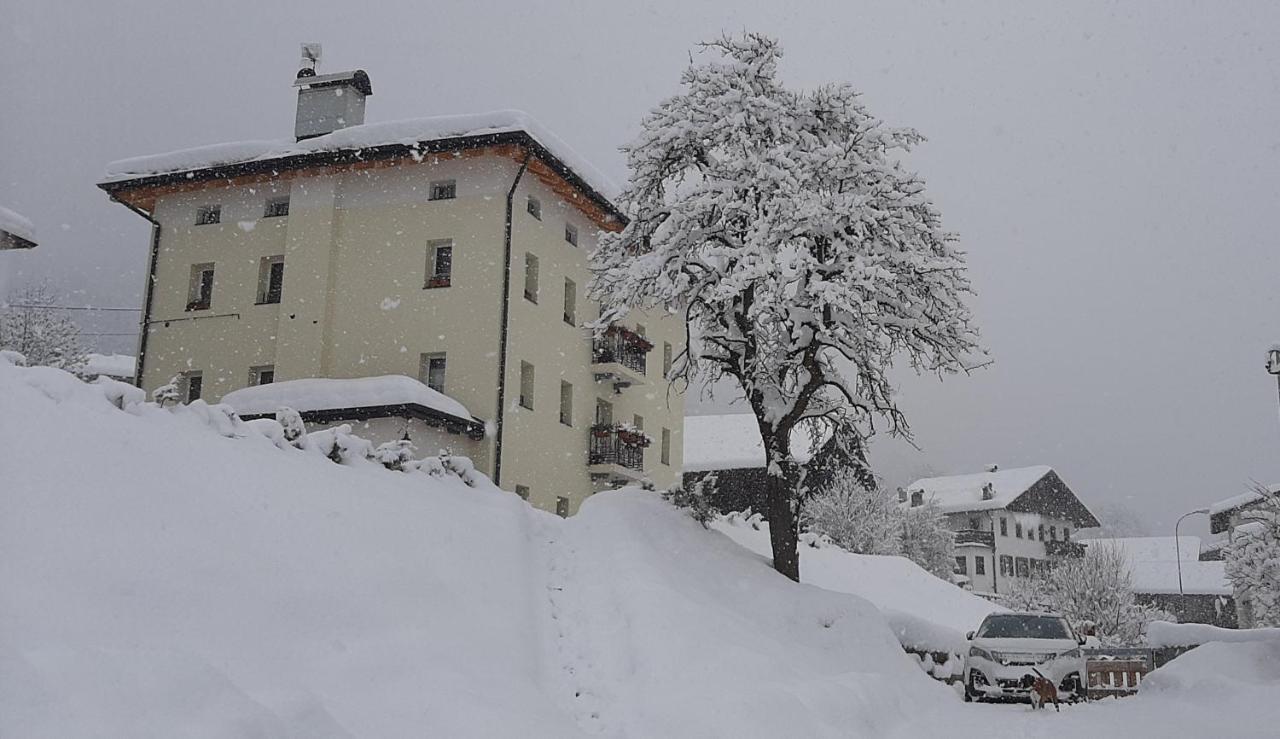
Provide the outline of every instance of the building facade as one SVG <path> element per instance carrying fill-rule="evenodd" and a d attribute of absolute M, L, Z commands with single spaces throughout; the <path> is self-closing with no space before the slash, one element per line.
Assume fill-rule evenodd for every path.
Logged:
<path fill-rule="evenodd" d="M 317 135 L 314 105 L 303 105 L 309 81 L 300 75 L 298 141 L 235 144 L 116 163 L 100 187 L 154 224 L 137 384 L 149 391 L 178 375 L 186 394 L 213 402 L 245 386 L 310 378 L 354 379 L 389 375 L 410 377 L 462 404 L 484 428 L 484 434 L 453 433 L 451 453 L 465 453 L 503 488 L 517 492 L 539 507 L 568 515 L 593 491 L 646 477 L 662 486 L 677 480 L 680 463 L 683 405 L 679 394 L 669 393 L 665 372 L 684 346 L 683 324 L 671 315 L 637 316 L 598 339 L 585 327 L 599 312 L 585 297 L 589 257 L 600 231 L 619 230 L 622 218 L 588 170 L 564 145 L 525 116 L 513 112 L 366 125 L 360 119 Z M 367 75 L 360 72 L 316 78 L 316 90 L 337 86 L 349 95 L 372 94 Z M 407 421 L 349 414 L 376 436 L 409 434 Z M 345 408 L 316 409 L 312 420 L 342 422 Z"/>
<path fill-rule="evenodd" d="M 982 473 L 921 479 L 899 491 L 900 505 L 906 508 L 920 507 L 931 501 L 944 516 L 955 537 L 955 575 L 975 592 L 996 595 L 1007 592 L 1013 584 L 1043 570 L 1055 557 L 1082 556 L 1084 547 L 1072 540 L 1073 531 L 1099 525 L 1096 518 L 1050 467 L 1040 466 L 1005 470 L 992 468 Z"/>

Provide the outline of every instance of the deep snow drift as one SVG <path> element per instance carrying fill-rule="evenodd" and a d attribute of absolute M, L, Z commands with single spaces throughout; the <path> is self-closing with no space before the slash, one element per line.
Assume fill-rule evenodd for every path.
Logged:
<path fill-rule="evenodd" d="M 288 736 L 306 737 L 662 735 L 836 735 L 882 733 L 907 717 L 914 703 L 953 699 L 908 660 L 874 607 L 857 597 L 791 584 L 727 539 L 707 531 L 650 493 L 628 491 L 599 495 L 568 522 L 533 509 L 488 484 L 470 489 L 457 480 L 335 464 L 320 456 L 277 448 L 264 438 L 223 438 L 193 415 L 144 407 L 140 416 L 115 409 L 96 387 L 52 369 L 0 366 L 0 717 L 0 735 L 61 737 Z"/>
<path fill-rule="evenodd" d="M 485 483 L 471 489 L 454 477 L 387 471 L 372 463 L 344 467 L 319 455 L 278 448 L 252 426 L 228 424 L 217 408 L 117 410 L 136 396 L 118 383 L 85 384 L 58 370 L 16 368 L 0 363 L 0 737 L 98 737 L 697 736 L 1040 736 L 1089 735 L 1270 736 L 1280 717 L 1278 702 L 1258 697 L 1280 691 L 1275 669 L 1244 648 L 1202 647 L 1153 675 L 1157 688 L 1132 699 L 1033 713 L 1020 706 L 971 706 L 925 674 L 902 652 L 879 610 L 860 597 L 791 583 L 769 569 L 764 559 L 640 490 L 600 494 L 565 522 Z M 959 606 L 939 599 L 940 620 Z"/>

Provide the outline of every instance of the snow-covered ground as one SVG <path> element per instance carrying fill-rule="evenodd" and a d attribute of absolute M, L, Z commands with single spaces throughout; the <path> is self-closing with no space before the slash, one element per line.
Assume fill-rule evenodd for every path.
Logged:
<path fill-rule="evenodd" d="M 1280 719 L 1280 707 L 1258 696 L 1280 688 L 1274 664 L 1257 650 L 1200 648 L 1154 691 L 1131 699 L 1033 714 L 1022 706 L 971 706 L 921 672 L 903 652 L 879 609 L 859 596 L 792 583 L 772 572 L 761 556 L 700 525 L 651 494 L 632 490 L 597 495 L 569 521 L 550 516 L 483 482 L 473 489 L 455 478 L 334 464 L 321 456 L 277 447 L 250 426 L 244 438 L 227 438 L 208 427 L 216 412 L 174 412 L 145 406 L 122 412 L 105 399 L 129 400 L 49 368 L 18 368 L 0 365 L 0 736 L 35 737 L 759 736 L 1208 736 L 1229 728 L 1233 736 L 1269 736 Z M 939 601 L 939 620 L 958 606 Z"/>

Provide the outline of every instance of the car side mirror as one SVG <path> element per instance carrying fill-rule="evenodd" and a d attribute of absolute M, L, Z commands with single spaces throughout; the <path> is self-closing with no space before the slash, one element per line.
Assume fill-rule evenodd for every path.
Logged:
<path fill-rule="evenodd" d="M 973 631 L 968 631 L 965 636 L 966 640 L 971 641 L 973 640 L 975 632 Z"/>

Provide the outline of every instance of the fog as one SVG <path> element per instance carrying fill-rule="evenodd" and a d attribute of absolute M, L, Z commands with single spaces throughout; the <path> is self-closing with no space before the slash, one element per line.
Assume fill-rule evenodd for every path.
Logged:
<path fill-rule="evenodd" d="M 870 109 L 891 124 L 915 126 L 930 139 L 910 158 L 969 256 L 977 320 L 995 363 L 969 376 L 938 380 L 901 374 L 901 400 L 919 446 L 877 441 L 874 462 L 891 485 L 918 474 L 974 471 L 982 465 L 1051 464 L 1087 503 L 1120 502 L 1137 511 L 1153 533 L 1168 533 L 1180 513 L 1240 492 L 1250 480 L 1280 482 L 1280 435 L 1276 383 L 1263 369 L 1264 349 L 1280 339 L 1280 255 L 1272 219 L 1280 196 L 1280 6 L 1269 3 L 916 3 L 493 3 L 63 2 L 5 0 L 0 6 L 0 202 L 35 221 L 41 246 L 31 253 L 0 253 L 0 268 L 10 285 L 46 279 L 79 305 L 139 307 L 148 225 L 93 186 L 110 160 L 230 140 L 290 136 L 299 41 L 323 42 L 322 72 L 364 68 L 373 80 L 369 122 L 514 107 L 528 111 L 619 183 L 627 177 L 618 146 L 632 137 L 645 111 L 674 90 L 695 43 L 724 31 L 755 30 L 778 36 L 784 45 L 783 75 L 795 86 L 847 80 L 863 91 Z M 136 313 L 85 314 L 85 327 L 100 350 L 133 351 Z M 724 409 L 725 395 L 693 404 L 694 412 Z"/>

